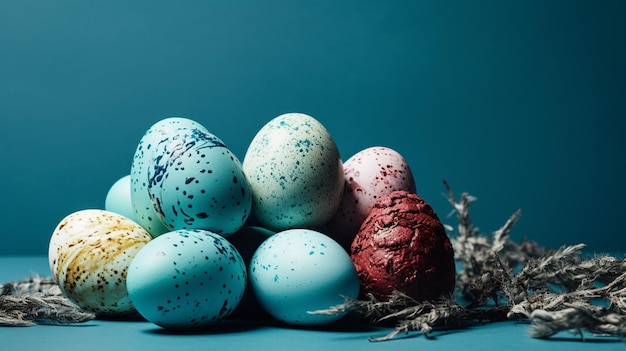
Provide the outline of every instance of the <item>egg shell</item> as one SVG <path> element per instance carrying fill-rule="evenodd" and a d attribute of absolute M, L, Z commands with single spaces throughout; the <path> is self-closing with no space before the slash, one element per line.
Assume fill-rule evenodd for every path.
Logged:
<path fill-rule="evenodd" d="M 371 294 L 380 299 L 386 299 L 395 289 L 417 300 L 434 300 L 451 295 L 455 285 L 455 265 L 453 248 L 442 224 L 431 206 L 416 194 L 403 191 L 396 191 L 378 201 L 364 222 L 351 247 L 351 257 L 357 270 L 363 294 Z"/>
<path fill-rule="evenodd" d="M 398 152 L 388 147 L 377 146 L 361 150 L 344 162 L 345 185 L 341 203 L 337 211 L 327 224 L 327 233 L 347 250 L 348 250 L 361 225 L 379 199 L 384 198 L 392 192 L 398 190 L 403 190 L 413 193 L 417 192 L 413 174 L 405 158 Z"/>
<path fill-rule="evenodd" d="M 178 126 L 174 128 L 164 128 L 160 131 L 158 141 L 154 141 L 149 147 L 152 151 L 149 160 L 139 159 L 135 161 L 148 164 L 147 170 L 144 175 L 147 179 L 146 190 L 156 215 L 166 227 L 172 230 L 192 228 L 209 230 L 224 236 L 231 235 L 242 227 L 250 214 L 251 206 L 251 194 L 249 185 L 239 161 L 220 139 L 202 127 L 190 127 Z"/>
<path fill-rule="evenodd" d="M 343 317 L 344 313 L 332 314 L 312 314 L 308 312 L 325 309 L 345 302 L 345 298 L 358 298 L 359 282 L 355 268 L 349 256 L 341 246 L 329 237 L 319 232 L 307 229 L 291 229 L 275 234 L 262 243 L 255 253 L 249 266 L 250 284 L 258 301 L 265 311 L 278 320 L 288 324 L 307 326 L 326 324 L 334 322 Z"/>
<path fill-rule="evenodd" d="M 128 267 L 135 254 L 152 239 L 151 237 L 141 226 L 122 215 L 99 209 L 87 209 L 70 214 L 59 223 L 51 236 L 48 255 L 51 272 L 59 287 L 65 296 L 82 308 L 101 316 L 120 316 L 134 313 L 135 309 L 128 295 L 126 287 L 126 278 Z"/>
<path fill-rule="evenodd" d="M 141 225 L 154 237 L 162 234 L 171 230 L 162 223 L 160 215 L 157 212 L 157 205 L 150 197 L 148 190 L 150 184 L 150 180 L 155 170 L 154 162 L 156 145 L 164 139 L 166 135 L 182 128 L 186 129 L 195 128 L 208 132 L 205 127 L 190 119 L 179 117 L 170 117 L 161 120 L 152 125 L 144 134 L 140 139 L 133 157 L 130 174 L 131 178 L 131 198 L 133 209 L 137 222 Z"/>
<path fill-rule="evenodd" d="M 243 295 L 247 278 L 246 267 L 240 254 L 224 237 L 208 231 L 196 229 L 182 229 L 163 234 L 153 240 L 136 255 L 129 268 L 127 280 L 128 292 L 139 313 L 149 321 L 164 328 L 177 329 L 199 328 L 213 324 L 229 316 L 239 303 Z"/>
<path fill-rule="evenodd" d="M 169 139 L 159 144 L 156 151 L 155 168 L 159 170 L 151 178 L 151 185 L 148 189 L 152 199 L 157 202 L 160 215 L 164 224 L 173 230 L 177 229 L 194 228 L 205 229 L 225 236 L 233 234 L 243 226 L 249 216 L 251 207 L 251 193 L 249 185 L 238 158 L 213 134 L 196 129 L 180 130 L 173 134 L 169 135 Z"/>
<path fill-rule="evenodd" d="M 243 161 L 243 167 L 251 186 L 253 199 L 252 212 L 259 225 L 274 231 L 279 231 L 292 228 L 316 228 L 329 220 L 338 208 L 343 191 L 344 183 L 343 167 L 336 144 L 327 130 L 319 121 L 308 115 L 300 113 L 287 113 L 274 118 L 261 128 L 250 144 Z"/>
<path fill-rule="evenodd" d="M 136 222 L 138 222 L 133 209 L 131 197 L 131 189 L 130 185 L 131 179 L 130 175 L 126 175 L 116 181 L 111 187 L 107 193 L 105 200 L 105 205 L 104 209 L 108 211 L 120 214 Z"/>

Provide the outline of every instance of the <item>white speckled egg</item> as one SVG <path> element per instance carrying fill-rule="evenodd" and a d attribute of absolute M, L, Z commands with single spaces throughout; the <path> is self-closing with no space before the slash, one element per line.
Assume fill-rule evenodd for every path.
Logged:
<path fill-rule="evenodd" d="M 136 222 L 138 222 L 133 209 L 132 205 L 130 185 L 130 175 L 126 175 L 118 180 L 112 185 L 107 194 L 105 200 L 105 205 L 104 209 L 108 211 L 120 214 Z"/>
<path fill-rule="evenodd" d="M 178 118 L 160 122 L 148 131 L 138 147 L 134 160 L 131 176 L 133 180 L 133 197 L 136 193 L 139 199 L 134 209 L 142 211 L 147 208 L 149 213 L 137 216 L 143 218 L 158 218 L 162 224 L 170 230 L 185 229 L 205 229 L 224 236 L 231 235 L 241 228 L 248 218 L 251 208 L 251 194 L 249 185 L 239 161 L 220 139 L 195 122 Z M 145 194 L 139 192 L 147 192 L 150 203 L 146 206 Z M 172 126 L 171 122 L 178 122 Z"/>
<path fill-rule="evenodd" d="M 361 225 L 378 200 L 397 190 L 404 190 L 411 193 L 416 193 L 416 187 L 413 175 L 409 166 L 404 157 L 396 151 L 388 147 L 377 146 L 368 148 L 360 151 L 351 157 L 344 164 L 345 184 L 343 197 L 339 208 L 333 217 L 327 224 L 327 231 L 330 236 L 341 244 L 344 248 L 348 250 Z"/>
<path fill-rule="evenodd" d="M 343 166 L 335 142 L 322 124 L 311 116 L 299 113 L 288 113 L 275 118 L 262 127 L 249 146 L 243 162 L 243 169 L 249 180 L 252 191 L 252 214 L 262 227 L 277 231 L 293 228 L 316 228 L 328 221 L 338 208 L 343 191 L 344 183 Z"/>
<path fill-rule="evenodd" d="M 60 222 L 54 231 L 50 241 L 48 257 L 52 274 L 65 296 L 84 309 L 102 316 L 126 315 L 136 312 L 126 290 L 126 278 L 128 266 L 136 253 L 153 238 L 140 225 L 121 215 L 104 210 L 88 209 L 72 213 Z"/>
<path fill-rule="evenodd" d="M 203 327 L 214 323 L 230 315 L 242 298 L 246 284 L 247 273 L 243 259 L 233 245 L 220 235 L 207 231 L 195 229 L 183 229 L 166 233 L 154 239 L 135 256 L 129 268 L 127 280 L 128 292 L 139 313 L 149 321 L 162 327 L 175 329 Z"/>
<path fill-rule="evenodd" d="M 345 298 L 358 298 L 359 282 L 356 270 L 347 252 L 336 242 L 329 237 L 316 231 L 305 229 L 290 229 L 276 234 L 264 241 L 255 253 L 249 266 L 250 284 L 255 295 L 262 308 L 278 320 L 293 325 L 317 325 L 330 323 L 342 318 L 343 314 L 324 315 L 320 314 L 311 314 L 307 312 L 324 309 L 345 302 Z"/>

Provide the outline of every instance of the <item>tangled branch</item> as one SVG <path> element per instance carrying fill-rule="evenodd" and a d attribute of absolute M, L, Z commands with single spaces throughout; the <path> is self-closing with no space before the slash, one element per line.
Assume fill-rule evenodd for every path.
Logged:
<path fill-rule="evenodd" d="M 84 322 L 95 318 L 94 314 L 85 312 L 62 295 L 61 291 L 56 283 L 51 279 L 36 276 L 25 281 L 6 283 L 0 287 L 0 326 L 30 326 L 38 324 L 68 324 Z"/>
<path fill-rule="evenodd" d="M 458 234 L 451 238 L 456 259 L 461 268 L 456 275 L 456 294 L 458 301 L 452 297 L 443 297 L 438 301 L 417 301 L 399 292 L 390 295 L 388 301 L 379 301 L 370 296 L 363 300 L 348 300 L 342 305 L 314 313 L 336 313 L 340 311 L 363 315 L 372 323 L 395 321 L 396 326 L 387 336 L 369 339 L 375 341 L 389 340 L 402 333 L 417 331 L 427 335 L 437 326 L 453 327 L 463 321 L 499 321 L 509 319 L 525 319 L 530 322 L 529 335 L 538 338 L 547 338 L 561 331 L 571 330 L 583 335 L 584 331 L 595 334 L 609 334 L 626 340 L 626 260 L 606 255 L 583 258 L 584 243 L 552 250 L 540 247 L 537 243 L 525 240 L 515 244 L 510 238 L 510 232 L 522 213 L 518 209 L 503 225 L 490 236 L 483 235 L 472 223 L 470 216 L 470 205 L 476 198 L 464 192 L 457 200 L 448 184 L 444 181 L 449 201 L 458 220 Z"/>

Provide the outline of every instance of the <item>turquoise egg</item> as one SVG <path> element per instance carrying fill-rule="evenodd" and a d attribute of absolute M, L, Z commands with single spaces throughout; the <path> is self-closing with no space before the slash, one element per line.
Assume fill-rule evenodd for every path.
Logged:
<path fill-rule="evenodd" d="M 251 193 L 248 181 L 243 171 L 241 163 L 219 138 L 194 121 L 181 118 L 170 118 L 156 124 L 148 130 L 140 142 L 134 157 L 131 175 L 132 200 L 136 215 L 141 224 L 152 228 L 151 234 L 157 236 L 167 231 L 182 229 L 205 229 L 224 236 L 232 235 L 243 226 L 249 216 L 251 208 Z"/>
<path fill-rule="evenodd" d="M 308 312 L 326 309 L 344 302 L 346 298 L 357 298 L 359 293 L 359 282 L 356 270 L 347 252 L 336 242 L 329 237 L 316 231 L 307 229 L 290 229 L 276 234 L 265 240 L 256 251 L 248 268 L 250 285 L 255 296 L 262 308 L 276 319 L 288 324 L 308 326 L 331 323 L 341 318 L 345 314 L 313 314 Z"/>
<path fill-rule="evenodd" d="M 126 175 L 119 179 L 112 185 L 107 193 L 105 200 L 105 210 L 122 215 L 136 222 L 138 222 L 133 209 L 132 205 L 130 185 L 130 175 Z"/>
<path fill-rule="evenodd" d="M 131 301 L 139 313 L 149 321 L 164 328 L 179 329 L 197 328 L 213 324 L 229 316 L 239 304 L 245 290 L 247 276 L 245 263 L 237 250 L 224 237 L 208 231 L 193 229 L 183 229 L 162 234 L 145 245 L 134 257 L 128 269 L 126 284 Z"/>
<path fill-rule="evenodd" d="M 161 142 L 165 138 L 167 134 L 172 133 L 181 128 L 197 128 L 206 130 L 203 126 L 192 120 L 180 117 L 170 117 L 159 121 L 151 126 L 140 139 L 133 157 L 130 175 L 131 179 L 131 198 L 133 210 L 138 223 L 142 226 L 154 237 L 171 230 L 162 223 L 156 202 L 151 198 L 148 189 L 150 185 L 150 180 L 155 171 L 155 167 L 154 162 L 156 145 Z"/>

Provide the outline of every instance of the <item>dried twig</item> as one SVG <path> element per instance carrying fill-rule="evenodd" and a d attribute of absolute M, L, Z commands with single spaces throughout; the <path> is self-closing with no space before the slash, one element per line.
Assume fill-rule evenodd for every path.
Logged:
<path fill-rule="evenodd" d="M 524 240 L 517 244 L 510 239 L 510 232 L 522 213 L 518 209 L 491 237 L 483 235 L 473 225 L 469 216 L 470 205 L 476 198 L 464 192 L 457 201 L 448 183 L 444 181 L 449 201 L 458 220 L 458 234 L 451 238 L 456 258 L 462 267 L 457 274 L 456 292 L 466 304 L 462 305 L 451 298 L 443 298 L 439 301 L 416 301 L 398 292 L 391 295 L 388 301 L 379 301 L 370 296 L 363 300 L 349 300 L 344 304 L 318 313 L 335 313 L 339 311 L 365 315 L 371 323 L 394 321 L 397 325 L 387 336 L 369 339 L 375 341 L 389 340 L 402 333 L 417 331 L 427 335 L 437 326 L 453 326 L 462 321 L 495 321 L 507 319 L 527 319 L 531 324 L 529 335 L 540 338 L 546 338 L 564 330 L 574 330 L 582 335 L 582 331 L 612 335 L 626 339 L 626 261 L 605 255 L 584 259 L 582 254 L 583 244 L 563 247 L 557 250 L 546 249 L 533 242 Z"/>
<path fill-rule="evenodd" d="M 623 336 L 626 335 L 626 316 L 622 314 L 612 313 L 608 313 L 599 315 L 592 313 L 589 309 L 576 306 L 572 306 L 558 311 L 534 310 L 530 316 L 531 326 L 529 330 L 529 335 L 538 338 L 547 338 L 561 331 L 573 330 L 584 338 L 583 329 L 594 334 L 617 335 Z"/>
<path fill-rule="evenodd" d="M 95 318 L 94 314 L 83 311 L 77 306 L 63 296 L 59 288 L 53 280 L 37 276 L 23 281 L 7 283 L 0 287 L 0 326 L 30 326 L 38 324 L 68 324 L 84 322 Z"/>

